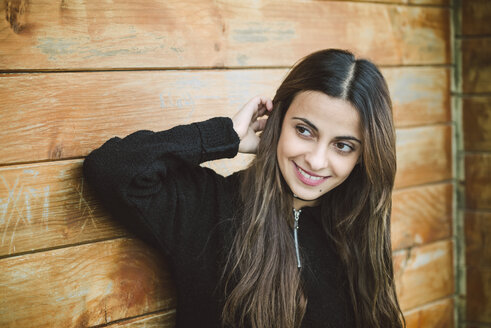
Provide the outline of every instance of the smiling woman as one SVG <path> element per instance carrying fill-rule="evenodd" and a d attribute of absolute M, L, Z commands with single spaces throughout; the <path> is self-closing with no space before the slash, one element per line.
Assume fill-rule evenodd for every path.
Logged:
<path fill-rule="evenodd" d="M 138 131 L 122 139 L 113 138 L 91 153 L 83 164 L 86 177 L 111 212 L 133 231 L 165 252 L 170 258 L 175 275 L 178 298 L 177 327 L 403 327 L 404 321 L 396 296 L 391 254 L 389 218 L 396 163 L 395 141 L 390 98 L 384 78 L 372 63 L 356 58 L 349 52 L 331 49 L 311 54 L 295 65 L 278 89 L 273 100 L 259 96 L 252 99 L 232 118 L 217 118 L 160 132 Z M 198 165 L 204 161 L 235 156 L 238 152 L 256 153 L 256 158 L 246 170 L 224 177 Z"/>
<path fill-rule="evenodd" d="M 303 91 L 296 96 L 287 112 L 283 122 L 277 148 L 278 164 L 284 179 L 290 189 L 296 196 L 293 201 L 294 208 L 316 205 L 320 197 L 340 184 L 348 177 L 360 157 L 361 151 L 361 131 L 359 114 L 348 101 L 331 97 L 318 91 Z"/>

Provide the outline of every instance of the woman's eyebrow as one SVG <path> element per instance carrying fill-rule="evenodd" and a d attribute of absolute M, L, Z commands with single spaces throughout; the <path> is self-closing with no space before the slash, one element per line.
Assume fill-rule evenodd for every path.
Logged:
<path fill-rule="evenodd" d="M 358 142 L 360 144 L 362 144 L 361 140 L 358 139 L 358 138 L 351 136 L 338 136 L 333 139 L 338 140 L 350 140 Z M 304 118 L 298 117 L 292 117 L 292 119 L 295 119 L 300 120 L 311 127 L 311 128 L 317 132 L 318 132 L 318 128 L 311 122 L 308 120 Z"/>
<path fill-rule="evenodd" d="M 338 136 L 333 139 L 338 140 L 350 140 L 358 142 L 360 144 L 362 144 L 362 142 L 358 139 L 356 137 L 350 136 Z"/>
<path fill-rule="evenodd" d="M 292 119 L 295 119 L 303 121 L 304 123 L 308 125 L 314 130 L 317 132 L 318 132 L 318 128 L 311 122 L 308 120 L 304 118 L 296 117 L 292 117 Z"/>

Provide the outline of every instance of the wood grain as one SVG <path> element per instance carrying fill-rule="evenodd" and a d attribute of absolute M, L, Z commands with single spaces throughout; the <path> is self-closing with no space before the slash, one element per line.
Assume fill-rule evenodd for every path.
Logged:
<path fill-rule="evenodd" d="M 394 253 L 393 257 L 397 291 L 402 310 L 406 311 L 439 299 L 447 297 L 453 294 L 454 290 L 453 261 L 452 240 L 444 240 Z"/>
<path fill-rule="evenodd" d="M 376 0 L 378 1 L 370 0 L 355 0 L 358 2 L 374 2 L 392 4 L 404 4 L 423 5 L 427 5 L 444 6 L 448 6 L 450 2 L 450 0 Z M 353 1 L 351 0 L 336 0 L 339 1 Z M 332 1 L 330 0 L 323 0 L 326 1 Z"/>
<path fill-rule="evenodd" d="M 452 173 L 451 127 L 447 125 L 438 125 L 407 129 L 401 129 L 397 130 L 397 170 L 395 185 L 399 188 L 431 182 L 435 182 L 444 180 L 451 179 Z"/>
<path fill-rule="evenodd" d="M 479 154 L 465 154 L 465 184 L 466 208 L 471 209 L 491 209 L 491 153 L 483 153 Z"/>
<path fill-rule="evenodd" d="M 392 99 L 394 120 L 397 127 L 403 127 L 448 122 L 451 120 L 450 113 L 450 69 L 427 67 L 400 67 L 402 68 L 381 69 L 388 83 Z"/>
<path fill-rule="evenodd" d="M 407 328 L 454 328 L 454 302 L 452 298 L 446 298 L 413 310 L 411 310 L 405 313 Z"/>
<path fill-rule="evenodd" d="M 466 97 L 462 99 L 463 125 L 463 129 L 464 145 L 465 151 L 491 151 L 491 97 Z"/>
<path fill-rule="evenodd" d="M 324 48 L 351 49 L 358 54 L 385 65 L 434 64 L 450 64 L 450 8 L 387 5 L 375 3 L 316 1 L 285 1 L 247 2 L 228 0 L 144 1 L 60 1 L 32 0 L 26 2 L 25 14 L 0 22 L 0 70 L 40 70 L 139 68 L 270 66 L 288 66 L 310 52 Z"/>
<path fill-rule="evenodd" d="M 69 160 L 65 161 L 20 165 L 0 168 L 0 257 L 38 250 L 125 236 L 130 234 L 117 224 L 117 218 L 111 218 L 94 196 L 82 178 L 82 160 Z M 437 185 L 414 187 L 394 192 L 392 226 L 393 249 L 398 249 L 431 242 L 446 237 L 451 229 L 450 211 L 451 205 L 451 184 L 438 184 Z M 225 175 L 244 166 L 251 157 L 244 156 L 231 160 L 223 160 L 206 163 L 208 166 Z"/>
<path fill-rule="evenodd" d="M 469 1 L 461 1 L 462 29 L 462 34 L 466 36 L 487 35 L 491 34 L 491 24 L 488 23 L 491 21 L 491 2 L 488 0 L 473 0 Z"/>
<path fill-rule="evenodd" d="M 450 238 L 452 234 L 452 202 L 453 188 L 451 183 L 440 184 L 416 187 L 400 190 L 396 190 L 393 195 L 393 202 L 391 223 L 392 237 L 392 247 L 394 250 L 411 247 L 418 245 L 425 244 L 439 240 Z"/>
<path fill-rule="evenodd" d="M 462 86 L 463 92 L 472 94 L 479 93 L 491 93 L 491 62 L 489 54 L 491 53 L 491 38 L 478 38 L 476 39 L 465 39 L 461 40 L 462 60 Z"/>
<path fill-rule="evenodd" d="M 116 135 L 123 136 L 139 129 L 162 130 L 177 125 L 205 119 L 214 116 L 232 116 L 248 99 L 257 94 L 272 96 L 288 71 L 284 69 L 253 70 L 114 72 L 34 74 L 0 74 L 0 119 L 4 124 L 0 132 L 0 143 L 3 147 L 0 157 L 1 164 L 80 157 L 84 156 L 110 138 Z M 387 77 L 393 100 L 396 125 L 400 127 L 449 121 L 448 68 L 387 68 L 382 71 Z"/>
<path fill-rule="evenodd" d="M 474 268 L 467 268 L 466 277 L 467 282 L 466 287 L 466 320 L 473 322 L 491 323 L 491 269 L 487 268 Z"/>
<path fill-rule="evenodd" d="M 482 268 L 491 269 L 491 212 L 484 212 L 466 211 L 464 224 L 465 226 L 465 249 L 466 257 L 465 262 L 467 267 Z"/>
<path fill-rule="evenodd" d="M 165 264 L 158 255 L 140 242 L 129 239 L 119 239 L 101 242 L 9 258 L 0 259 L 0 320 L 1 327 L 84 327 L 103 324 L 120 319 L 159 310 L 173 308 L 175 304 L 175 292 Z"/>

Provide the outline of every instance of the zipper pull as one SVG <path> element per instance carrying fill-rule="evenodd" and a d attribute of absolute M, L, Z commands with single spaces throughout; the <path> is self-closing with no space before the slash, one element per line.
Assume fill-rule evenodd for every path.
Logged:
<path fill-rule="evenodd" d="M 301 211 L 302 210 L 299 210 L 293 209 L 294 213 L 294 238 L 295 246 L 297 261 L 297 267 L 300 268 L 301 268 L 300 256 L 299 252 L 298 237 L 298 231 L 299 227 L 298 223 Z"/>

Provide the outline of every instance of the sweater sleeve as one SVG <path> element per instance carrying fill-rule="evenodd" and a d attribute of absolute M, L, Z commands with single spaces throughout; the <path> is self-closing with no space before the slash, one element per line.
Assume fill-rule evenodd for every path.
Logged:
<path fill-rule="evenodd" d="M 162 132 L 138 131 L 123 138 L 114 137 L 86 157 L 83 168 L 85 177 L 96 194 L 114 217 L 141 238 L 162 249 L 171 256 L 176 248 L 188 247 L 182 243 L 194 243 L 194 247 L 199 251 L 201 241 L 206 242 L 206 233 L 213 228 L 207 217 L 212 217 L 213 206 L 217 203 L 220 192 L 226 179 L 209 169 L 200 167 L 200 163 L 210 160 L 234 157 L 238 152 L 239 139 L 229 118 L 214 118 L 207 121 L 179 126 Z"/>

